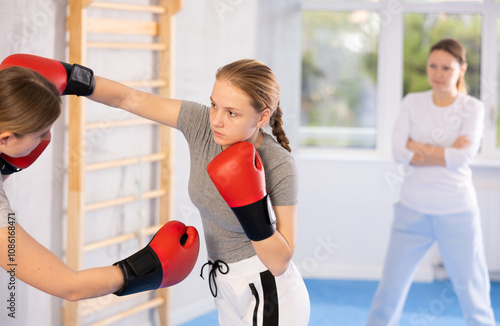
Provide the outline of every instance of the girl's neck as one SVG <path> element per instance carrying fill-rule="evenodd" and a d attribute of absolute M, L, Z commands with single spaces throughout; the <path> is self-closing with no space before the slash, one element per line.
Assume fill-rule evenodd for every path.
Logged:
<path fill-rule="evenodd" d="M 259 128 L 255 135 L 244 141 L 246 141 L 250 142 L 254 145 L 255 149 L 257 149 L 262 145 L 264 137 L 263 133 L 260 128 Z M 223 151 L 224 150 L 227 149 L 230 145 L 226 146 L 221 146 Z"/>
<path fill-rule="evenodd" d="M 439 107 L 443 107 L 451 105 L 455 100 L 458 96 L 458 90 L 454 90 L 456 91 L 442 92 L 433 91 L 432 98 L 434 104 Z"/>

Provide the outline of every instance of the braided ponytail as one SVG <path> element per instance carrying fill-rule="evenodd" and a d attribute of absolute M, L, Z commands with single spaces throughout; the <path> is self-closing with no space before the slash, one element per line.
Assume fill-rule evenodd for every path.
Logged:
<path fill-rule="evenodd" d="M 272 129 L 273 134 L 281 145 L 283 147 L 289 152 L 291 152 L 291 148 L 289 145 L 289 140 L 283 128 L 283 119 L 282 121 L 283 112 L 279 104 L 278 102 L 278 104 L 270 119 L 269 124 Z"/>

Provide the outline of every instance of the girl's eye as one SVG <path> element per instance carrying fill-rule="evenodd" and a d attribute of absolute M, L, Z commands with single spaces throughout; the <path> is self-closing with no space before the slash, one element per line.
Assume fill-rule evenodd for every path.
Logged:
<path fill-rule="evenodd" d="M 216 107 L 215 103 L 211 102 L 211 108 L 216 108 Z"/>
<path fill-rule="evenodd" d="M 228 111 L 228 112 L 231 117 L 235 117 L 236 115 L 234 112 L 230 111 Z"/>

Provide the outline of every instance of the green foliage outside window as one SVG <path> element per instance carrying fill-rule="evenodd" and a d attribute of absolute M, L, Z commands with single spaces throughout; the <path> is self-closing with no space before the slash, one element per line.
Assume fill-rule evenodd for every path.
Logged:
<path fill-rule="evenodd" d="M 301 125 L 305 127 L 319 128 L 323 127 L 334 128 L 344 134 L 334 134 L 334 136 L 307 136 L 300 142 L 305 145 L 321 146 L 374 148 L 375 137 L 369 135 L 371 130 L 375 130 L 377 69 L 377 53 L 380 18 L 377 13 L 366 11 L 355 11 L 351 12 L 303 12 L 302 59 L 302 102 Z M 468 68 L 465 78 L 468 88 L 468 93 L 476 98 L 480 98 L 481 19 L 481 15 L 458 15 L 409 13 L 404 15 L 404 39 L 403 96 L 410 92 L 418 92 L 430 89 L 426 73 L 426 66 L 429 50 L 433 44 L 444 38 L 454 38 L 466 48 Z M 500 142 L 500 131 L 498 137 Z"/>

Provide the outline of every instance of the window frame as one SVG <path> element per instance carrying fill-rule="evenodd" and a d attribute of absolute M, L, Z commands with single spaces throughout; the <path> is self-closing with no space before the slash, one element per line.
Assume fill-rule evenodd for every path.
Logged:
<path fill-rule="evenodd" d="M 380 16 L 380 31 L 378 47 L 377 78 L 377 86 L 376 143 L 374 149 L 340 148 L 316 148 L 303 145 L 299 145 L 299 152 L 306 153 L 323 154 L 336 157 L 362 157 L 377 158 L 385 160 L 391 158 L 391 139 L 393 126 L 398 113 L 402 97 L 403 71 L 404 23 L 404 14 L 415 13 L 429 14 L 445 12 L 451 14 L 478 14 L 482 16 L 481 48 L 481 90 L 480 99 L 484 104 L 486 112 L 485 117 L 485 129 L 481 149 L 475 161 L 485 162 L 500 158 L 500 144 L 496 144 L 497 132 L 496 128 L 498 116 L 497 101 L 499 89 L 498 85 L 500 77 L 497 60 L 497 47 L 500 43 L 497 33 L 497 24 L 500 24 L 500 3 L 495 3 L 495 0 L 484 0 L 480 2 L 472 2 L 448 1 L 436 3 L 423 3 L 409 2 L 402 0 L 382 0 L 378 2 L 358 1 L 301 1 L 301 12 L 308 11 L 348 12 L 358 10 L 376 11 Z M 303 134 L 309 127 L 298 126 L 298 133 Z M 337 128 L 331 127 L 333 133 Z"/>

